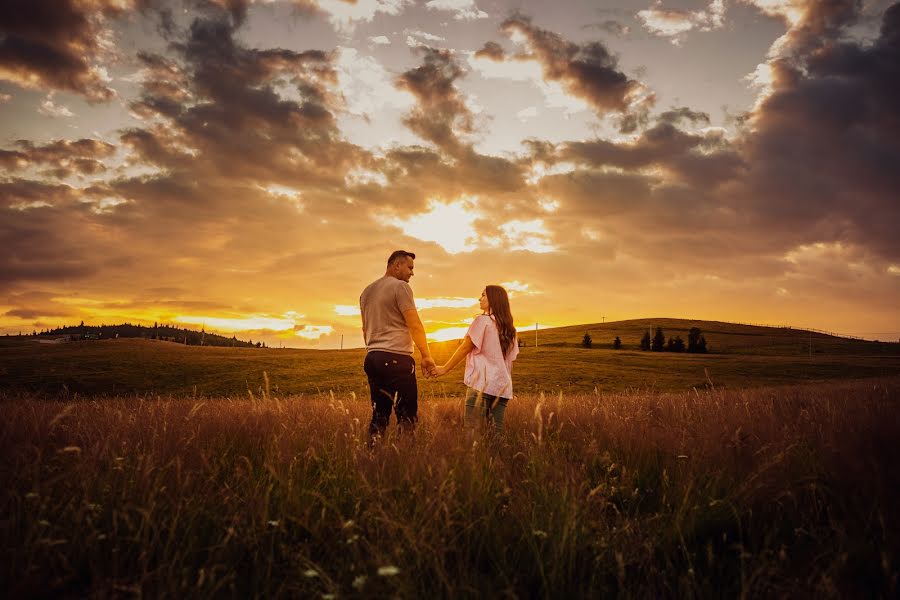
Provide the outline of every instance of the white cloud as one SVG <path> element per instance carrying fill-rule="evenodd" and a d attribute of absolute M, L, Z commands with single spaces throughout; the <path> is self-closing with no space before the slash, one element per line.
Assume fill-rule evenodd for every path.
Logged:
<path fill-rule="evenodd" d="M 531 284 L 521 282 L 517 280 L 507 282 L 502 282 L 500 285 L 505 288 L 511 297 L 518 295 L 536 295 L 542 292 L 532 289 Z"/>
<path fill-rule="evenodd" d="M 56 105 L 52 99 L 52 93 L 47 96 L 38 109 L 40 114 L 54 118 L 72 117 L 74 115 L 68 107 L 61 105 Z"/>
<path fill-rule="evenodd" d="M 537 108 L 533 106 L 531 106 L 517 112 L 515 116 L 523 122 L 536 117 L 538 113 Z"/>
<path fill-rule="evenodd" d="M 369 38 L 370 42 L 371 42 L 377 45 L 390 45 L 391 43 L 387 37 L 383 35 L 375 36 Z"/>
<path fill-rule="evenodd" d="M 4 94 L 0 94 L 0 103 L 5 103 L 11 100 L 12 99 L 12 95 L 3 93 Z"/>
<path fill-rule="evenodd" d="M 295 336 L 311 340 L 317 340 L 323 336 L 328 335 L 334 332 L 333 326 L 327 325 L 314 325 L 305 324 L 295 327 Z"/>
<path fill-rule="evenodd" d="M 430 10 L 447 11 L 453 12 L 454 19 L 459 20 L 471 20 L 488 18 L 488 14 L 478 8 L 474 0 L 431 0 L 424 5 Z"/>
<path fill-rule="evenodd" d="M 741 0 L 745 3 L 756 7 L 765 14 L 771 16 L 781 18 L 790 26 L 794 26 L 800 21 L 805 10 L 806 3 L 805 0 Z"/>
<path fill-rule="evenodd" d="M 361 313 L 360 307 L 356 305 L 334 305 L 334 312 L 341 316 L 359 316 Z"/>
<path fill-rule="evenodd" d="M 318 0 L 318 7 L 328 14 L 328 19 L 337 30 L 346 33 L 351 33 L 359 22 L 371 22 L 377 13 L 397 16 L 408 6 L 412 4 L 412 0 L 357 0 L 353 2 L 348 2 L 341 0 Z"/>
<path fill-rule="evenodd" d="M 432 46 L 436 42 L 440 42 L 445 41 L 445 38 L 437 35 L 426 32 L 414 30 L 407 30 L 406 45 L 412 48 L 416 48 L 422 46 Z"/>
<path fill-rule="evenodd" d="M 357 116 L 375 115 L 387 107 L 406 111 L 412 108 L 414 101 L 409 94 L 399 91 L 393 84 L 394 76 L 385 69 L 374 57 L 361 55 L 355 48 L 339 47 L 339 53 L 336 65 L 338 74 L 338 85 L 344 97 L 346 109 L 350 114 Z"/>
<path fill-rule="evenodd" d="M 692 30 L 707 31 L 723 28 L 725 11 L 724 0 L 713 0 L 704 10 L 689 11 L 663 8 L 661 0 L 657 0 L 651 8 L 638 11 L 637 16 L 646 30 L 659 36 L 669 38 L 672 43 L 678 45 L 684 38 L 684 34 Z"/>

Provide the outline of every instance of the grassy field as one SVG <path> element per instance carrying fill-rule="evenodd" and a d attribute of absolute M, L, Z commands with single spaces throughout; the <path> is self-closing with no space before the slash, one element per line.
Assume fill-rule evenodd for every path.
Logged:
<path fill-rule="evenodd" d="M 526 344 L 514 366 L 516 391 L 538 393 L 645 390 L 676 391 L 708 386 L 710 381 L 721 387 L 736 388 L 894 375 L 900 374 L 900 344 L 875 343 L 786 330 L 699 321 L 713 353 L 705 355 L 641 352 L 636 349 L 641 335 L 653 323 L 659 323 L 669 335 L 687 337 L 687 331 L 695 322 L 658 319 L 571 327 L 541 331 L 537 349 L 529 332 L 520 332 Z M 122 339 L 53 345 L 19 342 L 0 347 L 0 389 L 24 389 L 49 393 L 108 394 L 159 394 L 183 396 L 242 396 L 266 386 L 282 394 L 314 394 L 324 392 L 367 394 L 362 366 L 364 350 L 335 351 L 197 347 L 150 340 Z M 440 380 L 419 380 L 423 397 L 444 397 L 461 393 L 462 366 Z M 442 362 L 453 352 L 456 341 L 432 345 L 435 357 Z M 591 350 L 580 347 L 583 332 L 590 331 L 596 345 Z M 620 334 L 626 349 L 612 351 L 610 344 Z"/>
<path fill-rule="evenodd" d="M 894 461 L 900 430 L 900 377 L 886 379 L 745 390 L 715 389 L 677 392 L 523 394 L 508 406 L 506 435 L 494 442 L 464 434 L 459 399 L 436 397 L 422 403 L 417 437 L 394 438 L 394 430 L 371 452 L 364 443 L 369 404 L 348 394 L 295 396 L 275 392 L 198 400 L 152 396 L 52 401 L 29 393 L 0 392 L 0 504 L 0 586 L 12 597 L 415 597 L 897 597 L 900 566 L 900 474 Z"/>
<path fill-rule="evenodd" d="M 362 369 L 363 350 L 333 351 L 192 347 L 138 338 L 50 345 L 0 338 L 0 586 L 11 597 L 339 598 L 344 597 L 896 597 L 900 591 L 900 473 L 894 463 L 900 424 L 900 345 L 852 340 L 807 332 L 715 323 L 656 319 L 540 330 L 538 348 L 528 334 L 514 373 L 517 396 L 508 407 L 506 432 L 499 440 L 467 435 L 462 426 L 462 368 L 439 380 L 420 379 L 420 424 L 415 438 L 390 436 L 370 451 L 365 433 L 371 411 Z M 639 336 L 655 324 L 684 339 L 693 324 L 701 326 L 713 353 L 706 355 L 639 352 Z M 449 356 L 457 342 L 432 345 L 439 362 Z M 579 346 L 585 330 L 594 338 L 594 349 Z M 616 334 L 626 343 L 622 351 L 609 347 Z"/>

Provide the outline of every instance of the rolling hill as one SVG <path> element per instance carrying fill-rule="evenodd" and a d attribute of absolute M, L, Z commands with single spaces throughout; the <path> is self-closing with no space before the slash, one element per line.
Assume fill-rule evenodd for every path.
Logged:
<path fill-rule="evenodd" d="M 524 346 L 514 369 L 516 392 L 572 393 L 585 391 L 603 393 L 633 390 L 675 391 L 708 386 L 739 388 L 900 374 L 900 344 L 863 341 L 799 330 L 660 318 L 572 326 L 538 331 L 538 347 L 534 347 L 533 332 L 521 331 Z M 332 392 L 367 397 L 367 385 L 361 368 L 364 350 L 318 350 L 198 347 L 146 339 L 117 339 L 53 345 L 22 343 L 0 347 L 0 390 L 26 389 L 54 394 L 108 395 L 119 394 L 169 394 L 179 396 L 245 396 L 249 394 L 312 394 Z M 662 326 L 667 336 L 681 335 L 685 340 L 690 327 L 701 327 L 709 343 L 709 355 L 638 351 L 640 337 L 649 327 Z M 422 398 L 461 394 L 463 367 L 457 367 L 454 372 L 438 380 L 419 379 Z M 447 359 L 459 341 L 432 344 L 432 351 L 439 363 Z M 581 347 L 581 338 L 588 331 L 595 342 L 591 350 Z M 623 340 L 623 350 L 613 350 L 610 345 L 617 334 Z"/>

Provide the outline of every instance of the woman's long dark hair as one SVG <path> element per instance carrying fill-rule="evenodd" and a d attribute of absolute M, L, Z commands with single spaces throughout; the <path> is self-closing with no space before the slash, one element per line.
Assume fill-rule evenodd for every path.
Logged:
<path fill-rule="evenodd" d="M 498 330 L 502 352 L 505 357 L 512 346 L 517 343 L 516 336 L 516 330 L 513 323 L 507 292 L 503 287 L 495 285 L 486 285 L 485 292 L 489 305 L 489 314 L 493 316 Z"/>

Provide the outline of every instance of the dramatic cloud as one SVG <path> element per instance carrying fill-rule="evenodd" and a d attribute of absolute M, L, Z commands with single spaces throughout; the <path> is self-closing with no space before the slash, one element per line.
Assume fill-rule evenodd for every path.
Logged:
<path fill-rule="evenodd" d="M 775 19 L 734 22 L 735 47 L 716 52 L 626 34 L 621 11 L 597 26 L 595 11 L 573 20 L 577 7 L 539 5 L 533 18 L 497 13 L 485 2 L 179 0 L 73 1 L 1 8 L 2 104 L 12 132 L 0 151 L 0 332 L 75 322 L 160 321 L 197 325 L 275 344 L 333 347 L 360 344 L 356 300 L 363 285 L 381 275 L 389 251 L 403 247 L 418 253 L 415 292 L 435 340 L 459 335 L 476 310 L 478 294 L 486 283 L 508 282 L 519 321 L 561 324 L 592 321 L 599 311 L 622 318 L 663 315 L 790 323 L 836 329 L 898 327 L 895 306 L 900 300 L 900 209 L 895 198 L 900 185 L 900 4 L 887 9 L 873 32 L 871 17 L 852 1 L 747 1 L 784 23 L 783 36 L 770 47 Z M 636 16 L 645 27 L 669 39 L 725 26 L 721 1 L 680 12 L 664 0 Z M 755 86 L 725 112 L 708 101 L 721 89 L 735 90 L 749 65 Z M 729 19 L 746 19 L 747 8 L 729 13 Z M 272 23 L 281 10 L 298 17 Z M 111 97 L 114 85 L 122 102 L 97 102 Z M 694 71 L 711 74 L 702 86 Z"/>
<path fill-rule="evenodd" d="M 109 85 L 109 76 L 101 65 L 103 57 L 111 54 L 105 22 L 119 15 L 133 3 L 127 1 L 111 0 L 6 0 L 0 9 L 0 79 L 28 88 L 61 90 L 80 94 L 92 101 L 106 101 L 115 96 L 115 92 Z"/>
<path fill-rule="evenodd" d="M 610 112 L 625 114 L 642 108 L 639 104 L 650 102 L 642 85 L 619 70 L 616 57 L 600 42 L 577 44 L 566 40 L 556 33 L 534 26 L 528 17 L 516 16 L 502 22 L 501 30 L 515 39 L 520 37 L 528 49 L 527 53 L 521 53 L 505 59 L 521 61 L 535 60 L 540 64 L 544 79 L 560 83 L 568 93 L 586 100 L 600 116 Z M 484 46 L 477 56 L 499 60 L 503 59 L 503 53 L 495 46 Z"/>
<path fill-rule="evenodd" d="M 751 168 L 746 192 L 758 212 L 780 228 L 821 232 L 833 241 L 842 240 L 875 248 L 891 260 L 900 259 L 900 247 L 894 225 L 900 221 L 900 207 L 896 202 L 896 190 L 900 188 L 900 174 L 890 166 L 900 163 L 900 4 L 895 4 L 886 11 L 879 36 L 870 46 L 842 40 L 838 30 L 816 44 L 820 47 L 810 55 L 804 54 L 808 47 L 800 44 L 791 58 L 772 62 L 775 76 L 771 93 L 750 116 L 745 149 L 746 162 Z M 852 22 L 851 10 L 846 4 L 838 10 L 832 2 L 826 8 L 809 7 L 804 18 L 818 24 L 828 20 L 808 15 L 840 15 L 836 21 Z"/>

